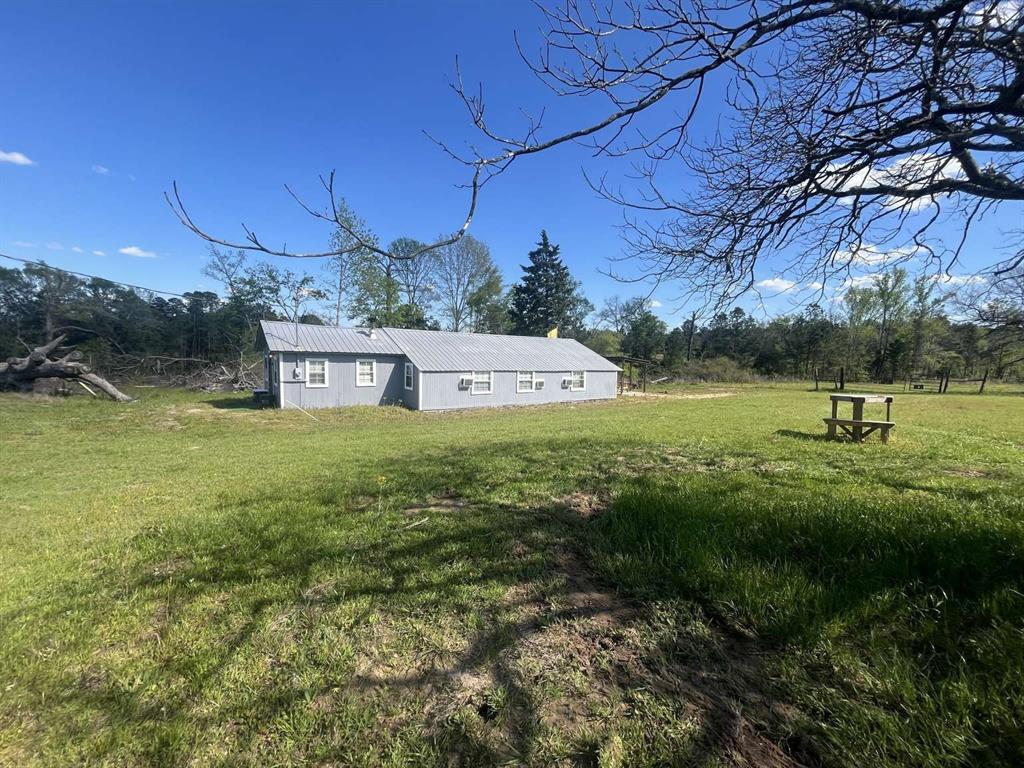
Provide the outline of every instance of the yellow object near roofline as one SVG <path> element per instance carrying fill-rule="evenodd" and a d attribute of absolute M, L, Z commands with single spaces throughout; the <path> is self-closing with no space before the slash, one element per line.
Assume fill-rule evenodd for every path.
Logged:
<path fill-rule="evenodd" d="M 550 330 L 547 334 L 547 338 L 558 338 L 558 328 L 556 325 L 556 327 Z"/>

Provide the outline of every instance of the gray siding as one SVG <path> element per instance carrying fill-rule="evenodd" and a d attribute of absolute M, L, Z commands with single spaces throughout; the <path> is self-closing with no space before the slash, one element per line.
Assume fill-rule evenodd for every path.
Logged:
<path fill-rule="evenodd" d="M 572 391 L 561 387 L 562 379 L 570 375 L 569 371 L 551 372 L 536 371 L 536 378 L 545 380 L 544 390 L 532 392 L 518 393 L 516 389 L 517 371 L 494 371 L 492 394 L 472 394 L 470 389 L 459 389 L 459 379 L 469 372 L 425 372 L 421 373 L 422 391 L 417 402 L 419 410 L 433 410 L 572 402 L 615 398 L 617 393 L 617 371 L 588 371 L 586 375 L 586 389 L 582 391 Z"/>
<path fill-rule="evenodd" d="M 283 408 L 293 408 L 298 406 L 304 409 L 335 407 L 353 405 L 371 405 L 394 404 L 400 401 L 409 405 L 409 393 L 403 389 L 403 357 L 396 356 L 306 353 L 280 353 L 277 357 L 282 361 L 281 390 L 279 405 Z M 328 387 L 307 387 L 305 379 L 307 358 L 328 359 Z M 377 360 L 376 373 L 376 385 L 372 387 L 356 387 L 356 359 L 373 359 Z M 292 372 L 298 362 L 303 371 L 303 380 L 292 379 Z"/>

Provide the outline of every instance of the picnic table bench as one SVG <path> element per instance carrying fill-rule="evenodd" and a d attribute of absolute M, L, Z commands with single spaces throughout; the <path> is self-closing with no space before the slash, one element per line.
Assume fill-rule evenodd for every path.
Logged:
<path fill-rule="evenodd" d="M 890 430 L 895 426 L 895 422 L 891 421 L 891 406 L 894 398 L 888 395 L 856 394 L 830 394 L 831 406 L 831 418 L 823 418 L 828 428 L 828 437 L 836 438 L 838 428 L 856 442 L 860 442 L 875 431 L 879 431 L 882 443 L 888 443 Z M 865 403 L 886 404 L 886 417 L 885 421 L 864 419 L 864 407 Z M 852 406 L 852 418 L 848 419 L 838 418 L 838 406 L 840 402 L 850 402 Z"/>

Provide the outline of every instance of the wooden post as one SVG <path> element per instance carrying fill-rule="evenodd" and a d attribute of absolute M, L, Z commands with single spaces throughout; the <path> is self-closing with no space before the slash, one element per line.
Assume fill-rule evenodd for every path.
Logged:
<path fill-rule="evenodd" d="M 982 378 L 979 390 L 979 394 L 983 394 L 985 386 L 989 372 L 989 368 L 986 368 Z"/>
<path fill-rule="evenodd" d="M 841 366 L 839 370 L 839 390 L 844 391 L 845 389 L 845 366 Z"/>
<path fill-rule="evenodd" d="M 648 377 L 647 364 L 648 363 L 644 362 L 641 369 L 642 381 L 642 391 L 646 394 L 646 386 Z"/>
<path fill-rule="evenodd" d="M 833 421 L 830 422 L 828 426 L 828 438 L 836 438 L 836 428 L 835 419 L 837 419 L 838 409 L 838 403 L 835 399 L 831 399 L 831 417 Z"/>
<path fill-rule="evenodd" d="M 813 371 L 815 391 L 819 391 L 819 383 L 818 368 L 814 366 Z"/>
<path fill-rule="evenodd" d="M 863 415 L 864 401 L 855 399 L 853 402 L 853 420 L 856 422 L 863 421 Z M 862 442 L 863 438 L 863 427 L 858 424 L 854 424 L 852 428 L 853 435 L 852 436 L 855 442 Z"/>

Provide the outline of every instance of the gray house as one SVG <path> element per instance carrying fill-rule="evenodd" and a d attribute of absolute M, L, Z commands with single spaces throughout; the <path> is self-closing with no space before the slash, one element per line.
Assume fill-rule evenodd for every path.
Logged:
<path fill-rule="evenodd" d="M 401 404 L 419 411 L 611 399 L 616 396 L 619 367 L 574 340 L 385 328 L 367 329 L 262 321 L 257 344 L 265 351 L 265 384 L 278 407 L 303 409 L 357 405 Z"/>

